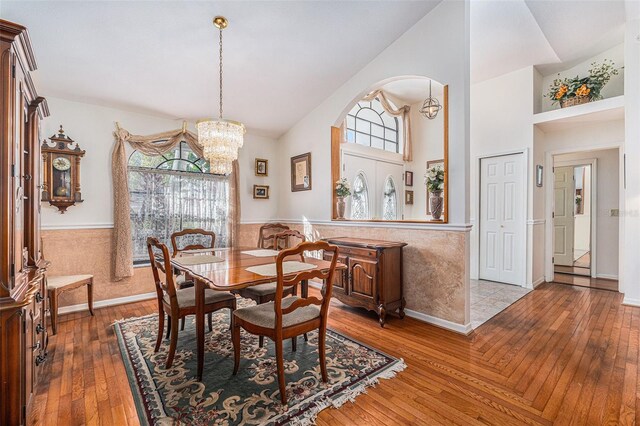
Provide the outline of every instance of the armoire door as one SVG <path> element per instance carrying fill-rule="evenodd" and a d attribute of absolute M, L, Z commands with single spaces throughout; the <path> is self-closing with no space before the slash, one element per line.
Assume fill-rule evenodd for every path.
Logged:
<path fill-rule="evenodd" d="M 512 154 L 481 159 L 480 176 L 481 181 L 480 204 L 480 266 L 479 275 L 482 279 L 524 286 L 526 264 L 525 253 L 525 237 L 524 233 L 525 219 L 525 200 L 523 154 Z"/>

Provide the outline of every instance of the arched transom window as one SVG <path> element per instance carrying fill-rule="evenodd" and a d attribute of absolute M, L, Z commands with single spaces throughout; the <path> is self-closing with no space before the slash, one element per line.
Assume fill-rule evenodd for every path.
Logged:
<path fill-rule="evenodd" d="M 384 187 L 383 200 L 383 220 L 397 220 L 397 196 L 395 184 L 393 178 L 390 176 L 388 176 L 385 181 Z"/>
<path fill-rule="evenodd" d="M 135 151 L 130 155 L 128 163 L 128 178 L 130 199 L 134 263 L 145 263 L 149 261 L 146 243 L 147 237 L 153 236 L 170 246 L 170 237 L 172 233 L 187 228 L 200 228 L 214 231 L 216 235 L 216 246 L 228 246 L 229 180 L 227 176 L 209 174 L 209 163 L 195 154 L 184 141 L 173 150 L 163 155 L 154 156 Z"/>
<path fill-rule="evenodd" d="M 365 175 L 361 172 L 356 175 L 352 186 L 353 190 L 351 202 L 351 219 L 356 220 L 365 220 L 370 218 L 369 211 L 369 203 L 368 190 Z"/>
<path fill-rule="evenodd" d="M 371 101 L 359 101 L 348 114 L 346 118 L 346 141 L 350 143 L 354 143 L 396 153 L 400 153 L 399 135 L 399 120 L 386 112 L 377 98 Z"/>

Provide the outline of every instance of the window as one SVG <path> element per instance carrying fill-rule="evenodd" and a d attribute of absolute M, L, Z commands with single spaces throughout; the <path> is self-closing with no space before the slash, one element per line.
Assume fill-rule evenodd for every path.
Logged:
<path fill-rule="evenodd" d="M 351 205 L 351 219 L 356 220 L 362 220 L 369 219 L 369 207 L 368 190 L 364 174 L 360 171 L 355 178 L 352 186 L 353 190 Z"/>
<path fill-rule="evenodd" d="M 396 193 L 395 184 L 392 177 L 388 176 L 385 182 L 384 188 L 383 201 L 383 220 L 397 220 L 397 197 Z"/>
<path fill-rule="evenodd" d="M 130 198 L 134 264 L 148 263 L 148 254 L 146 244 L 147 237 L 154 236 L 170 247 L 170 237 L 172 233 L 185 228 L 201 228 L 214 231 L 216 235 L 216 246 L 228 246 L 229 177 L 210 174 L 208 162 L 198 156 L 183 142 L 174 150 L 159 156 L 149 156 L 135 150 L 131 155 L 128 164 L 128 177 Z"/>
<path fill-rule="evenodd" d="M 383 108 L 379 100 L 377 98 L 371 101 L 359 101 L 348 114 L 346 118 L 346 141 L 350 143 L 354 143 L 396 153 L 400 153 L 399 135 L 399 122 L 398 118 L 389 115 Z"/>

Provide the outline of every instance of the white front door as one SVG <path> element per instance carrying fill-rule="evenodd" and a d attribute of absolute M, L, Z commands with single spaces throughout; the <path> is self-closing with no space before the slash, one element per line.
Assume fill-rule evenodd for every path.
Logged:
<path fill-rule="evenodd" d="M 575 192 L 574 169 L 573 165 L 566 167 L 555 167 L 554 173 L 554 265 L 573 266 L 574 258 L 574 196 Z"/>
<path fill-rule="evenodd" d="M 486 158 L 481 159 L 480 230 L 480 278 L 482 279 L 518 285 L 525 285 L 525 237 L 524 233 L 525 217 L 525 194 L 524 185 L 523 154 L 514 154 L 496 157 Z"/>

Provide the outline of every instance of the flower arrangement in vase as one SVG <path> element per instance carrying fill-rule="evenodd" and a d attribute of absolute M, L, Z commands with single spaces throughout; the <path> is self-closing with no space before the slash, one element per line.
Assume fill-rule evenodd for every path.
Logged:
<path fill-rule="evenodd" d="M 443 199 L 442 195 L 444 188 L 444 167 L 441 165 L 435 165 L 427 169 L 428 170 L 424 176 L 424 182 L 430 195 L 429 196 L 429 200 L 431 213 L 434 220 L 440 220 L 443 209 Z"/>
<path fill-rule="evenodd" d="M 344 219 L 345 209 L 345 198 L 351 195 L 351 191 L 350 186 L 346 178 L 342 178 L 336 181 L 335 191 L 337 199 L 336 205 L 336 209 L 337 219 L 342 220 Z"/>
<path fill-rule="evenodd" d="M 589 101 L 602 99 L 601 91 L 614 75 L 618 75 L 619 69 L 615 68 L 615 62 L 605 59 L 602 64 L 592 63 L 589 72 L 589 76 L 580 78 L 579 75 L 573 78 L 555 79 L 549 87 L 548 93 L 545 96 L 549 98 L 553 104 L 559 103 L 561 108 L 591 102 Z"/>

